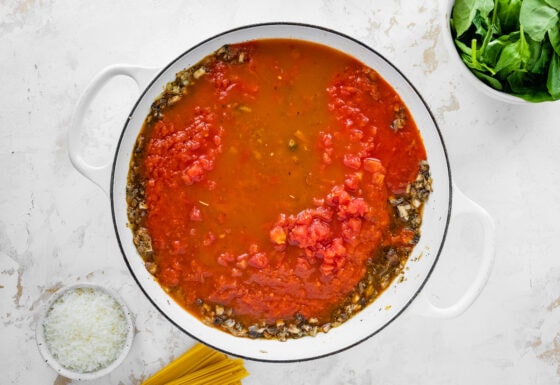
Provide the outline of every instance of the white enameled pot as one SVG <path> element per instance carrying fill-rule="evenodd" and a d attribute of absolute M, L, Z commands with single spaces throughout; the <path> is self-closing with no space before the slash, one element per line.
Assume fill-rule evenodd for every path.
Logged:
<path fill-rule="evenodd" d="M 333 354 L 363 341 L 380 331 L 403 312 L 414 300 L 427 315 L 447 317 L 459 315 L 469 307 L 481 292 L 488 278 L 494 255 L 493 245 L 494 231 L 493 221 L 485 211 L 462 194 L 453 186 L 446 150 L 438 127 L 428 107 L 414 87 L 397 68 L 371 48 L 349 37 L 328 29 L 308 25 L 288 23 L 272 23 L 246 26 L 222 33 L 193 47 L 162 69 L 151 69 L 126 65 L 108 67 L 93 80 L 78 103 L 69 132 L 69 152 L 71 160 L 78 171 L 101 187 L 110 197 L 115 230 L 125 261 L 138 284 L 149 299 L 169 321 L 194 338 L 212 347 L 227 353 L 249 359 L 274 362 L 302 361 Z M 397 280 L 373 303 L 342 325 L 324 334 L 285 341 L 239 338 L 206 325 L 188 313 L 171 299 L 148 272 L 132 241 L 132 234 L 127 225 L 126 184 L 130 158 L 139 131 L 154 99 L 161 93 L 165 84 L 174 80 L 176 72 L 193 65 L 225 44 L 263 38 L 292 38 L 323 44 L 348 53 L 375 70 L 394 87 L 408 107 L 423 137 L 433 180 L 433 191 L 425 207 L 420 239 L 406 267 L 404 280 Z M 451 215 L 468 214 L 476 218 L 483 230 L 483 253 L 478 273 L 468 289 L 455 304 L 445 308 L 435 307 L 421 291 L 435 266 L 443 246 Z M 142 92 L 124 125 L 113 161 L 98 167 L 88 164 L 79 150 L 79 134 L 86 110 L 101 87 L 117 75 L 125 75 L 135 80 Z"/>

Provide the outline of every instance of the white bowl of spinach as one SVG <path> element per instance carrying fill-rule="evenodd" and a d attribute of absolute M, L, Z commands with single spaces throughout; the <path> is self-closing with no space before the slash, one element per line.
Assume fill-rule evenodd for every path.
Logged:
<path fill-rule="evenodd" d="M 474 76 L 484 84 L 483 88 L 486 92 L 503 100 L 513 102 L 542 102 L 560 100 L 560 0 L 457 0 L 450 1 L 446 16 L 450 39 L 461 60 Z"/>

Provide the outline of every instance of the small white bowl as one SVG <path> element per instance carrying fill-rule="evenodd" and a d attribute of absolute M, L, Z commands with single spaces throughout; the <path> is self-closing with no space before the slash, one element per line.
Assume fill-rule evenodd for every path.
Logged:
<path fill-rule="evenodd" d="M 113 291 L 97 285 L 91 284 L 77 284 L 60 290 L 54 294 L 42 311 L 37 324 L 36 331 L 36 339 L 39 350 L 43 358 L 58 374 L 69 379 L 76 380 L 90 380 L 102 377 L 108 374 L 120 365 L 129 353 L 133 340 L 134 332 L 134 328 L 132 316 L 123 300 Z M 81 372 L 65 366 L 58 360 L 47 340 L 45 325 L 52 309 L 57 306 L 59 300 L 66 295 L 71 295 L 73 291 L 77 292 L 79 290 L 91 290 L 100 294 L 107 296 L 115 301 L 118 310 L 122 312 L 124 318 L 123 322 L 126 323 L 126 335 L 118 353 L 114 359 L 106 365 L 92 371 Z"/>
<path fill-rule="evenodd" d="M 478 78 L 462 61 L 452 37 L 450 23 L 450 19 L 455 1 L 453 0 L 449 0 L 443 16 L 443 38 L 447 48 L 455 63 L 460 70 L 472 85 L 477 89 L 489 96 L 501 101 L 513 104 L 534 104 L 534 102 L 529 102 L 517 96 L 497 90 L 493 88 Z"/>

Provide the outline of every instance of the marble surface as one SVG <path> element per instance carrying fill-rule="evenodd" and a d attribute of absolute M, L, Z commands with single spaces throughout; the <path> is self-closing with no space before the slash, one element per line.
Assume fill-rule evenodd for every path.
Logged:
<path fill-rule="evenodd" d="M 536 384 L 560 384 L 560 267 L 557 248 L 560 229 L 559 104 L 513 105 L 492 99 L 473 86 L 461 72 L 443 41 L 444 2 L 425 0 L 396 1 L 320 0 L 299 1 L 157 0 L 120 1 L 4 0 L 0 2 L 0 166 L 2 177 L 0 192 L 0 368 L 3 384 L 70 384 L 45 365 L 36 347 L 34 333 L 38 312 L 57 288 L 78 282 L 97 282 L 117 289 L 135 313 L 137 330 L 131 354 L 114 373 L 90 384 L 139 384 L 143 378 L 192 345 L 192 340 L 166 321 L 137 288 L 121 257 L 111 222 L 109 201 L 104 193 L 74 169 L 68 159 L 66 135 L 76 101 L 91 79 L 106 66 L 117 63 L 162 66 L 199 41 L 227 29 L 256 22 L 277 21 L 304 22 L 332 28 L 365 42 L 393 62 L 415 85 L 434 113 L 447 146 L 456 186 L 490 213 L 496 223 L 496 250 L 494 267 L 484 291 L 467 311 L 454 319 L 429 318 L 407 310 L 382 332 L 350 350 L 319 360 L 287 364 L 245 362 L 250 374 L 243 384 Z M 458 219 L 453 222 L 449 241 L 426 289 L 434 302 L 450 303 L 461 294 L 472 279 L 480 261 L 480 233 L 472 222 Z M 117 78 L 102 91 L 103 99 L 95 102 L 86 120 L 83 149 L 92 162 L 109 161 L 124 119 L 139 92 L 130 79 Z"/>

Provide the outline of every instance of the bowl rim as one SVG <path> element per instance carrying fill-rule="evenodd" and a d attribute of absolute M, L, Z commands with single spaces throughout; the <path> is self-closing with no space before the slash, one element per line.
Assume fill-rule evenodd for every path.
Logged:
<path fill-rule="evenodd" d="M 358 345 L 386 328 L 408 308 L 420 293 L 425 286 L 436 266 L 444 246 L 447 237 L 451 214 L 453 195 L 453 187 L 450 163 L 447 149 L 441 131 L 429 106 L 418 90 L 404 73 L 383 55 L 373 48 L 359 40 L 344 33 L 322 26 L 305 23 L 280 21 L 248 24 L 225 30 L 202 40 L 181 53 L 159 70 L 140 93 L 125 122 L 115 150 L 111 170 L 109 193 L 113 225 L 119 247 L 124 260 L 133 278 L 144 294 L 152 304 L 169 322 L 191 338 L 221 352 L 257 362 L 284 363 L 309 361 L 334 355 Z M 437 138 L 440 144 L 445 162 L 446 178 L 448 185 L 448 200 L 445 204 L 447 212 L 446 217 L 442 219 L 444 223 L 441 242 L 437 247 L 430 268 L 415 292 L 397 313 L 380 327 L 365 337 L 348 343 L 344 347 L 320 354 L 295 359 L 291 358 L 276 359 L 272 358 L 263 358 L 242 354 L 222 348 L 204 340 L 203 336 L 195 335 L 177 322 L 159 306 L 155 299 L 149 294 L 132 267 L 127 257 L 127 253 L 119 233 L 119 228 L 116 211 L 115 192 L 115 177 L 119 155 L 130 120 L 141 102 L 152 87 L 166 72 L 186 55 L 211 41 L 235 32 L 247 29 L 280 26 L 300 28 L 307 28 L 332 34 L 358 45 L 377 56 L 403 79 L 406 84 L 418 98 L 433 124 Z M 305 39 L 295 38 L 299 40 Z"/>
<path fill-rule="evenodd" d="M 50 297 L 46 304 L 42 307 L 35 330 L 35 338 L 40 354 L 45 362 L 60 375 L 70 379 L 79 381 L 96 379 L 104 376 L 108 374 L 118 367 L 125 359 L 128 355 L 131 349 L 134 337 L 134 322 L 132 314 L 128 307 L 120 295 L 115 291 L 99 284 L 93 283 L 76 283 L 59 289 Z M 125 319 L 127 326 L 127 333 L 125 341 L 119 354 L 115 360 L 108 365 L 95 371 L 83 373 L 66 368 L 57 361 L 50 351 L 44 334 L 44 330 L 43 326 L 49 311 L 54 303 L 64 295 L 81 288 L 91 289 L 105 293 L 115 300 L 125 315 Z"/>

